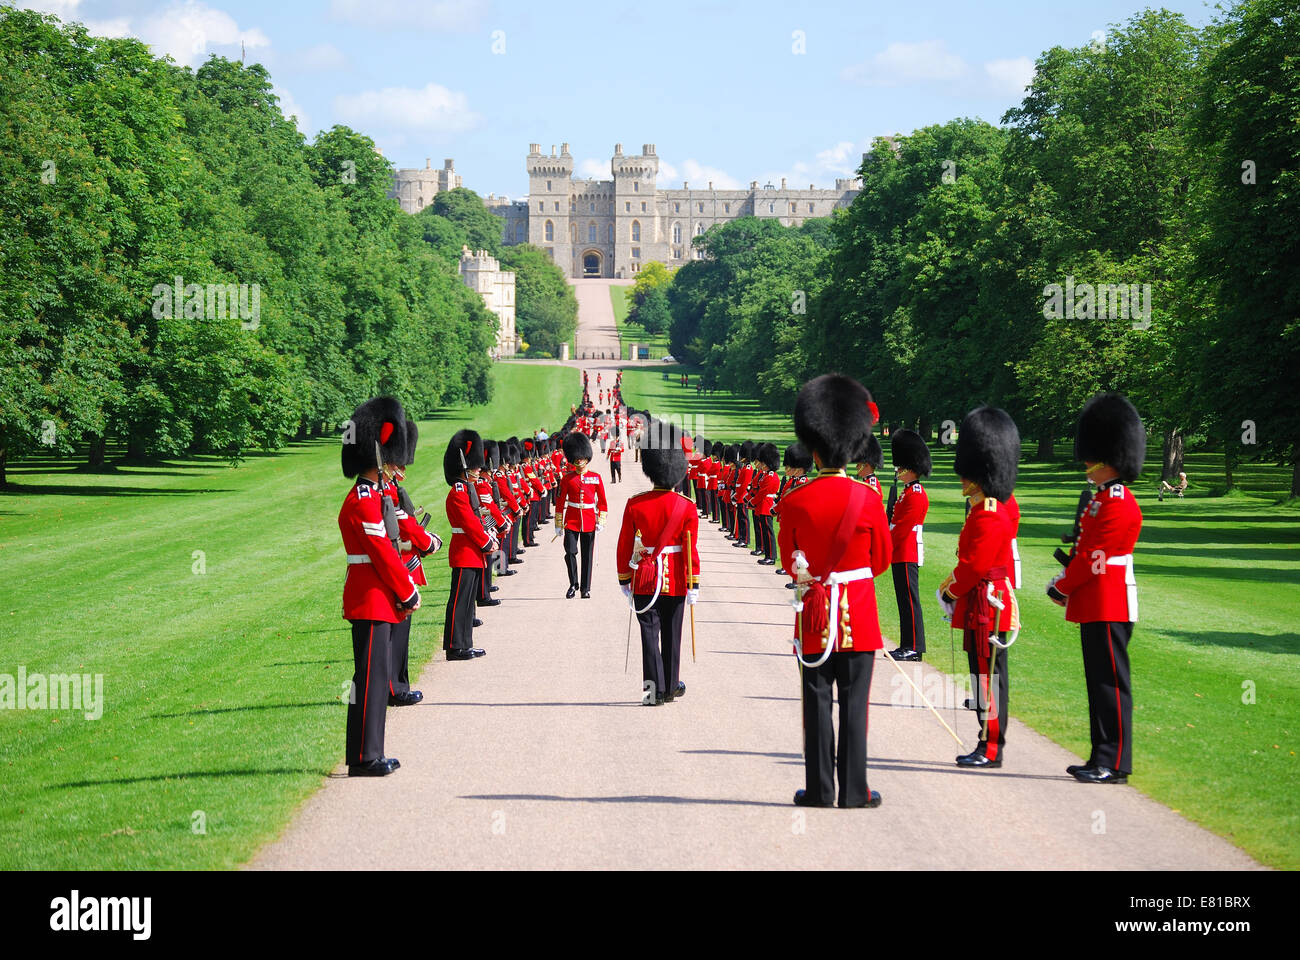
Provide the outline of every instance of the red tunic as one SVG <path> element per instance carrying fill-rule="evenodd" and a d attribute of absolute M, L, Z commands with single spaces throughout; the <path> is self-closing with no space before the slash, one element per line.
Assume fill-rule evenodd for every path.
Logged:
<path fill-rule="evenodd" d="M 480 513 L 490 516 L 494 525 L 494 531 L 499 532 L 505 530 L 508 526 L 508 520 L 497 505 L 492 495 L 492 484 L 486 473 L 480 472 L 478 480 L 475 485 L 480 505 Z"/>
<path fill-rule="evenodd" d="M 418 587 L 428 583 L 419 554 L 427 551 L 433 544 L 433 538 L 415 518 L 410 516 L 402 509 L 396 485 L 392 483 L 385 483 L 385 494 L 393 501 L 402 540 L 411 544 L 411 548 L 402 550 L 400 556 L 403 563 L 411 573 L 412 578 Z"/>
<path fill-rule="evenodd" d="M 834 649 L 838 652 L 863 652 L 883 648 L 873 577 L 889 569 L 891 555 L 888 522 L 880 499 L 869 495 L 860 498 L 861 508 L 848 545 L 832 572 L 829 566 L 837 528 L 858 482 L 849 478 L 841 471 L 829 471 L 806 483 L 790 488 L 782 499 L 778 540 L 782 568 L 795 572 L 794 551 L 802 551 L 809 565 L 808 574 L 824 582 L 830 573 L 853 576 L 839 587 L 840 597 L 847 596 L 847 604 L 829 612 L 832 617 L 838 615 Z M 820 655 L 830 638 L 824 632 L 815 635 L 808 622 L 811 603 L 805 603 L 803 612 L 797 615 L 795 638 L 803 637 L 802 653 Z"/>
<path fill-rule="evenodd" d="M 1066 618 L 1070 623 L 1104 622 L 1136 622 L 1138 614 L 1136 581 L 1133 572 L 1132 552 L 1140 533 L 1142 513 L 1132 492 L 1118 480 L 1099 489 L 1081 516 L 1075 554 L 1063 578 L 1056 583 L 1056 589 L 1067 597 Z"/>
<path fill-rule="evenodd" d="M 765 516 L 773 514 L 780 487 L 780 481 L 777 474 L 773 471 L 766 471 L 757 482 L 757 487 L 754 497 L 754 511 L 756 515 Z"/>
<path fill-rule="evenodd" d="M 630 498 L 626 504 L 617 547 L 617 570 L 620 583 L 630 583 L 633 573 L 631 562 L 636 539 L 639 535 L 645 548 L 660 546 L 667 525 L 679 502 L 685 501 L 686 507 L 682 510 L 679 528 L 672 532 L 664 546 L 678 549 L 664 555 L 661 595 L 684 596 L 689 588 L 684 547 L 687 533 L 691 541 L 691 572 L 689 587 L 698 587 L 700 568 L 698 545 L 698 517 L 694 503 L 672 490 L 655 489 Z"/>
<path fill-rule="evenodd" d="M 1004 504 L 992 498 L 987 498 L 971 507 L 960 533 L 957 551 L 958 563 L 941 588 L 957 599 L 952 622 L 957 629 L 963 629 L 968 608 L 973 600 L 973 593 L 984 580 L 993 581 L 995 595 L 1005 606 L 997 615 L 997 631 L 1019 629 L 1018 611 L 1014 591 L 1011 584 L 1012 572 L 1005 565 L 1010 548 L 1009 543 L 1014 531 L 1012 519 Z"/>
<path fill-rule="evenodd" d="M 465 482 L 457 481 L 449 491 L 446 501 L 446 514 L 452 529 L 452 536 L 447 553 L 450 567 L 480 568 L 484 566 L 483 550 L 487 548 L 491 541 L 470 501 L 471 491 Z"/>
<path fill-rule="evenodd" d="M 914 563 L 921 566 L 924 559 L 923 526 L 928 510 L 928 497 L 919 481 L 905 485 L 895 505 L 890 527 L 894 563 Z"/>
<path fill-rule="evenodd" d="M 348 562 L 343 597 L 343 618 L 350 620 L 372 620 L 395 623 L 403 618 L 397 603 L 411 600 L 416 591 L 416 585 L 385 532 L 380 499 L 382 495 L 376 484 L 362 477 L 350 490 L 341 508 L 338 521 Z"/>
<path fill-rule="evenodd" d="M 595 530 L 598 518 L 606 513 L 608 508 L 602 478 L 598 473 L 588 470 L 581 473 L 571 471 L 565 475 L 561 488 L 564 529 L 579 532 L 591 532 Z"/>
<path fill-rule="evenodd" d="M 1020 509 L 1013 493 L 1003 504 L 1012 526 L 1011 538 L 1008 543 L 1008 548 L 1004 558 L 1004 564 L 1011 575 L 1013 589 L 1021 589 L 1021 565 L 1017 539 L 1020 519 Z"/>

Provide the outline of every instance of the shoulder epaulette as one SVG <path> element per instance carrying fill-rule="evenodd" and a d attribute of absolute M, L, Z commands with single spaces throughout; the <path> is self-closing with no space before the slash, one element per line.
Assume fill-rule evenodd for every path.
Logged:
<path fill-rule="evenodd" d="M 997 500 L 990 497 L 986 497 L 983 503 L 984 510 L 995 513 L 999 505 Z"/>

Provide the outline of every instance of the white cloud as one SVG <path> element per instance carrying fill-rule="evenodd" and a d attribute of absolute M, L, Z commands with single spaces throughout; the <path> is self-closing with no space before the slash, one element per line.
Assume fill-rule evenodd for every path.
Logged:
<path fill-rule="evenodd" d="M 579 162 L 575 171 L 576 176 L 595 179 L 610 179 L 610 161 L 591 158 L 586 158 Z"/>
<path fill-rule="evenodd" d="M 17 4 L 18 7 L 36 12 L 53 14 L 65 21 L 77 19 L 75 15 L 81 0 L 35 0 L 35 2 L 25 2 Z"/>
<path fill-rule="evenodd" d="M 990 83 L 997 92 L 1019 97 L 1023 96 L 1025 89 L 1033 80 L 1035 73 L 1034 61 L 1026 57 L 1019 58 L 989 61 L 983 65 Z"/>
<path fill-rule="evenodd" d="M 270 47 L 269 38 L 259 28 L 241 29 L 236 21 L 226 12 L 212 8 L 196 0 L 184 0 L 132 24 L 131 32 L 148 44 L 157 56 L 169 55 L 179 63 L 196 67 L 216 51 L 233 57 L 238 55 L 241 43 L 247 51 Z"/>
<path fill-rule="evenodd" d="M 385 138 L 391 148 L 405 144 L 406 138 L 401 131 L 425 134 L 452 134 L 465 132 L 477 126 L 482 118 L 470 109 L 465 93 L 453 91 L 433 82 L 422 88 L 393 87 L 334 97 L 333 105 L 335 114 L 341 122 L 369 130 L 390 130 L 396 135 Z"/>
<path fill-rule="evenodd" d="M 285 56 L 286 66 L 291 69 L 310 72 L 323 72 L 347 70 L 351 63 L 346 54 L 332 43 L 321 43 L 291 53 Z"/>
<path fill-rule="evenodd" d="M 658 184 L 663 189 L 678 189 L 678 184 L 683 181 L 689 182 L 692 189 L 707 189 L 708 182 L 712 182 L 715 189 L 743 189 L 746 185 L 719 168 L 702 164 L 693 158 L 682 161 L 680 168 L 660 158 Z"/>
<path fill-rule="evenodd" d="M 420 30 L 459 32 L 477 29 L 488 10 L 487 0 L 332 0 L 330 12 L 331 19 L 377 29 Z"/>
<path fill-rule="evenodd" d="M 860 85 L 884 87 L 925 84 L 936 84 L 954 92 L 977 96 L 1020 97 L 1033 78 L 1034 62 L 1026 57 L 991 60 L 975 66 L 950 50 L 942 39 L 912 43 L 894 42 L 862 63 L 843 68 L 840 75 L 842 81 Z"/>
<path fill-rule="evenodd" d="M 300 132 L 309 137 L 316 131 L 311 126 L 310 119 L 289 92 L 281 86 L 273 85 L 272 93 L 279 98 L 279 105 L 282 113 L 288 118 L 296 118 L 296 125 Z"/>
<path fill-rule="evenodd" d="M 114 38 L 119 38 L 132 35 L 129 18 L 124 17 L 102 20 L 89 20 L 77 15 L 82 0 L 35 0 L 35 2 L 20 3 L 16 6 L 38 12 L 56 15 L 64 22 L 82 22 L 91 36 Z"/>

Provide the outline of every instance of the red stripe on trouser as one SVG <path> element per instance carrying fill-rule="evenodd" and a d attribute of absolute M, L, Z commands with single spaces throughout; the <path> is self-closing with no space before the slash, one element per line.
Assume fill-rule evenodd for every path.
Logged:
<path fill-rule="evenodd" d="M 1113 643 L 1109 623 L 1107 623 L 1108 652 L 1110 657 L 1115 690 L 1116 710 L 1116 724 L 1119 731 L 1118 750 L 1115 762 L 1117 769 L 1122 762 L 1123 750 L 1122 708 L 1118 686 L 1118 679 L 1113 652 Z"/>
<path fill-rule="evenodd" d="M 459 595 L 462 568 L 455 568 L 454 581 L 452 587 L 453 596 L 451 629 L 447 647 L 451 650 L 455 637 L 455 623 L 457 603 L 456 601 Z"/>
<path fill-rule="evenodd" d="M 366 726 L 365 720 L 368 703 L 368 692 L 373 650 L 373 634 L 374 626 L 372 622 L 369 635 L 366 668 L 365 694 L 363 701 L 363 709 L 361 725 L 361 743 L 359 747 L 358 763 L 364 763 L 365 732 Z"/>
<path fill-rule="evenodd" d="M 907 590 L 910 618 L 909 628 L 910 638 L 910 649 L 915 649 L 916 645 L 916 616 L 914 606 L 912 602 L 912 592 L 910 582 L 910 576 L 906 576 L 907 584 Z M 905 565 L 904 570 L 905 574 L 909 573 Z"/>

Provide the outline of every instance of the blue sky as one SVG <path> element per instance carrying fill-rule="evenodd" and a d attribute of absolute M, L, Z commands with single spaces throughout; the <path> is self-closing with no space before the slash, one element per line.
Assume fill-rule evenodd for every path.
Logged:
<path fill-rule="evenodd" d="M 994 122 L 1019 99 L 1035 58 L 1051 45 L 1078 46 L 1143 8 L 1139 0 L 1035 3 L 1024 0 L 927 0 L 845 3 L 714 2 L 631 4 L 624 0 L 581 4 L 463 0 L 271 0 L 37 0 L 17 4 L 83 21 L 97 34 L 137 36 L 179 62 L 197 65 L 212 53 L 238 58 L 242 40 L 249 60 L 266 64 L 286 108 L 308 135 L 339 122 L 371 135 L 387 157 L 403 168 L 453 158 L 466 186 L 484 195 L 525 193 L 524 157 L 532 141 L 549 147 L 568 141 L 580 174 L 607 178 L 614 143 L 633 153 L 654 142 L 661 158 L 661 185 L 734 187 L 788 177 L 791 185 L 832 186 L 836 177 L 849 176 L 873 137 L 968 115 Z M 1213 9 L 1202 0 L 1165 0 L 1197 27 L 1211 20 Z"/>

